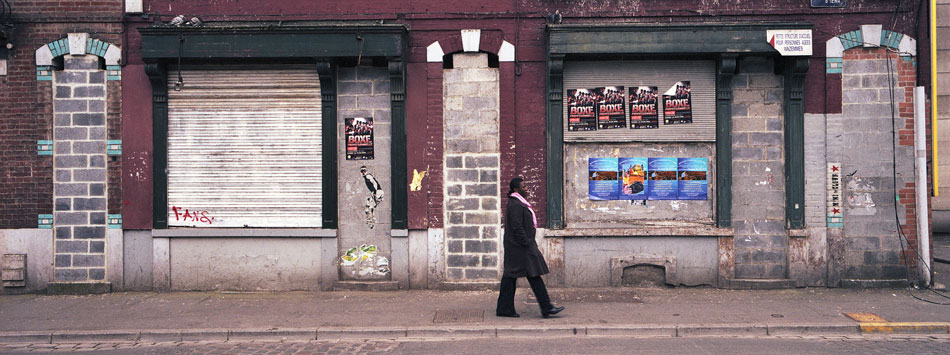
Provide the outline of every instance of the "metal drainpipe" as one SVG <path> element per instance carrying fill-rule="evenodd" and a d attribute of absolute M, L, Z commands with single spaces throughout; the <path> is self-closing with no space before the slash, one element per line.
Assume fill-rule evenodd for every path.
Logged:
<path fill-rule="evenodd" d="M 923 86 L 914 87 L 914 120 L 916 167 L 916 175 L 917 181 L 915 185 L 916 204 L 917 231 L 919 250 L 919 254 L 924 263 L 924 268 L 918 268 L 923 284 L 929 286 L 931 281 L 930 276 L 931 265 L 930 250 L 930 235 L 928 213 L 927 162 L 926 129 L 925 90 Z"/>

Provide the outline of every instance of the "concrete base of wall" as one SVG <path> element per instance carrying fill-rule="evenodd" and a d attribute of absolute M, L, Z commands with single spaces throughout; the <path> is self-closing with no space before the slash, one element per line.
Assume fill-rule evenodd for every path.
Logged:
<path fill-rule="evenodd" d="M 751 290 L 791 289 L 796 287 L 796 281 L 788 279 L 735 279 L 729 280 L 729 284 L 725 287 L 730 289 Z"/>
<path fill-rule="evenodd" d="M 49 283 L 46 290 L 48 295 L 72 295 L 95 294 L 112 293 L 112 283 L 107 282 L 91 283 L 66 283 L 55 282 Z"/>
<path fill-rule="evenodd" d="M 0 287 L 0 294 L 14 294 L 40 292 L 46 289 L 48 284 L 52 277 L 53 253 L 53 229 L 13 229 L 9 230 L 0 230 L 0 254 L 27 254 L 26 287 L 10 288 Z"/>
<path fill-rule="evenodd" d="M 480 281 L 478 282 L 446 282 L 440 283 L 438 288 L 439 290 L 454 291 L 474 291 L 493 290 L 497 290 L 499 286 L 499 281 Z"/>
<path fill-rule="evenodd" d="M 394 291 L 399 290 L 400 286 L 398 281 L 336 281 L 333 286 L 333 290 L 338 291 Z"/>
<path fill-rule="evenodd" d="M 911 282 L 907 279 L 885 280 L 861 279 L 841 279 L 839 286 L 843 288 L 905 288 L 910 286 Z"/>

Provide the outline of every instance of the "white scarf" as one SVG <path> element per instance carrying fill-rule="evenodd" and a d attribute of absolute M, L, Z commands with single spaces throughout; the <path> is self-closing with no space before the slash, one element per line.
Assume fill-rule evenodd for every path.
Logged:
<path fill-rule="evenodd" d="M 515 192 L 510 195 L 511 197 L 515 197 L 517 199 L 521 202 L 528 208 L 532 215 L 533 223 L 534 227 L 537 228 L 537 221 L 535 213 L 532 208 L 530 203 L 522 196 L 519 193 Z"/>

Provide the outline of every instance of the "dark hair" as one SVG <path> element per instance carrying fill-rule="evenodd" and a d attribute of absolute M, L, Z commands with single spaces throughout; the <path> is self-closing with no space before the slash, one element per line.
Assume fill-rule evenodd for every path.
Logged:
<path fill-rule="evenodd" d="M 517 178 L 512 179 L 509 185 L 510 190 L 509 191 L 509 195 L 515 192 L 515 189 L 520 188 L 523 180 L 523 178 L 519 177 L 515 177 Z"/>

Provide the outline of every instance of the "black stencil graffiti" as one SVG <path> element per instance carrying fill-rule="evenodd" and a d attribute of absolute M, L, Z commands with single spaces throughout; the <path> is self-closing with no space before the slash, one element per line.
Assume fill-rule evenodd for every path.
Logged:
<path fill-rule="evenodd" d="M 375 212 L 376 208 L 383 199 L 384 193 L 380 184 L 372 174 L 368 172 L 366 166 L 360 166 L 360 172 L 363 177 L 365 185 L 366 185 L 370 194 L 365 200 L 364 211 L 367 223 L 372 230 L 375 226 L 376 221 Z"/>

